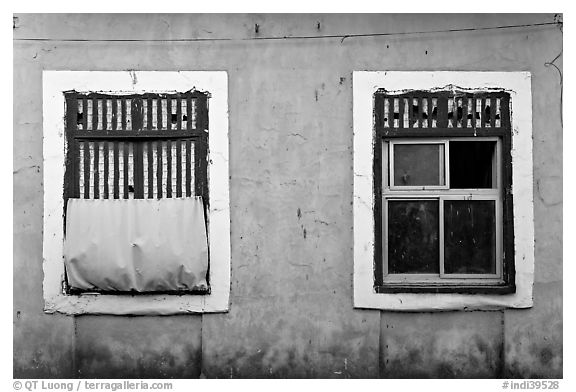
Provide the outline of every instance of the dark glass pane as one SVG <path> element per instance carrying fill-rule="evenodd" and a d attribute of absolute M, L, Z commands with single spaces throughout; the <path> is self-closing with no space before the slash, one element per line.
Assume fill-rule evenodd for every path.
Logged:
<path fill-rule="evenodd" d="M 443 150 L 444 145 L 436 144 L 395 144 L 394 149 L 394 185 L 401 186 L 444 185 L 443 174 L 444 162 L 443 158 L 444 154 Z"/>
<path fill-rule="evenodd" d="M 458 189 L 467 188 L 493 188 L 493 169 L 492 167 L 496 144 L 496 141 L 450 141 L 450 159 L 450 188 Z"/>
<path fill-rule="evenodd" d="M 411 201 L 388 201 L 388 271 L 393 274 L 406 273 L 439 273 L 439 244 L 438 240 L 439 224 L 438 214 L 439 204 L 437 200 L 415 200 Z"/>
<path fill-rule="evenodd" d="M 446 274 L 494 274 L 496 270 L 496 237 L 495 200 L 446 200 L 444 206 L 444 268 Z"/>

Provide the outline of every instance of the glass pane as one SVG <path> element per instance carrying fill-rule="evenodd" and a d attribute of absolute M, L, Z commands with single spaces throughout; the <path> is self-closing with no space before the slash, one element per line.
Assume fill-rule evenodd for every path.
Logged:
<path fill-rule="evenodd" d="M 444 185 L 444 144 L 394 144 L 394 186 L 414 186 L 437 185 Z"/>
<path fill-rule="evenodd" d="M 438 239 L 439 225 L 439 204 L 437 200 L 411 200 L 407 201 L 388 201 L 388 272 L 392 274 L 407 273 L 439 273 L 439 243 Z"/>
<path fill-rule="evenodd" d="M 444 206 L 444 268 L 446 274 L 494 274 L 496 270 L 496 235 L 495 200 L 446 200 Z"/>
<path fill-rule="evenodd" d="M 493 170 L 493 161 L 496 145 L 496 141 L 450 141 L 450 188 L 458 189 L 467 188 L 495 188 L 496 186 Z"/>

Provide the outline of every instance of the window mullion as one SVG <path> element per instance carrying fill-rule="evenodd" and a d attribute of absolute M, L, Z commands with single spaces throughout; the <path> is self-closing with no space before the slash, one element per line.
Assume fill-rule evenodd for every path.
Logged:
<path fill-rule="evenodd" d="M 439 205 L 439 215 L 438 213 L 439 221 L 439 272 L 440 278 L 444 278 L 444 238 L 445 237 L 444 230 L 444 197 L 440 195 L 438 199 Z"/>

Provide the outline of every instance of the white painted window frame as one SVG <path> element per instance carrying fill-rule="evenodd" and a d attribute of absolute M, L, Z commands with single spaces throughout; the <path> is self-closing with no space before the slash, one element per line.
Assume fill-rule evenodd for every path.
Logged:
<path fill-rule="evenodd" d="M 532 292 L 534 277 L 533 169 L 532 140 L 531 76 L 529 72 L 404 71 L 354 71 L 353 76 L 353 99 L 354 149 L 353 157 L 354 175 L 353 199 L 354 231 L 354 307 L 402 311 L 427 311 L 517 308 L 528 308 L 533 306 Z M 374 200 L 373 177 L 373 144 L 375 140 L 373 113 L 373 96 L 378 89 L 383 88 L 389 91 L 416 90 L 436 90 L 452 86 L 467 89 L 504 89 L 511 94 L 512 132 L 512 184 L 514 225 L 515 273 L 516 292 L 509 294 L 414 293 L 376 293 L 374 286 Z"/>
<path fill-rule="evenodd" d="M 228 111 L 228 80 L 226 71 L 43 71 L 43 126 L 44 182 L 43 281 L 44 311 L 48 313 L 81 314 L 146 315 L 162 315 L 186 313 L 225 312 L 229 310 L 230 278 L 230 240 Z M 82 92 L 127 92 L 134 93 L 187 91 L 191 89 L 209 92 L 209 161 L 208 168 L 210 203 L 209 212 L 210 294 L 202 295 L 180 295 L 160 294 L 132 295 L 94 294 L 68 295 L 63 291 L 64 273 L 63 248 L 64 237 L 63 226 L 63 194 L 65 163 L 65 104 L 63 92 L 71 90 Z"/>

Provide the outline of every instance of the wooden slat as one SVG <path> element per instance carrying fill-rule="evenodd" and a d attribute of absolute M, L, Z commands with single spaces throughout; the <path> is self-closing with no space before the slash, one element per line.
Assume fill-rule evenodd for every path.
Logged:
<path fill-rule="evenodd" d="M 176 166 L 177 172 L 176 197 L 182 197 L 182 164 L 181 149 L 181 145 L 182 145 L 180 140 L 176 140 L 176 160 L 177 158 Z"/>
<path fill-rule="evenodd" d="M 149 198 L 153 198 L 154 194 L 153 163 L 154 165 L 153 156 L 153 146 L 152 142 L 148 142 L 147 145 L 148 151 L 147 149 L 147 153 L 148 183 L 148 196 Z"/>
<path fill-rule="evenodd" d="M 496 124 L 495 120 L 496 110 L 496 98 L 490 98 L 490 115 L 491 113 L 490 120 L 490 126 L 491 128 L 495 128 Z"/>
<path fill-rule="evenodd" d="M 167 105 L 166 114 L 166 128 L 167 130 L 171 130 L 172 128 L 172 122 L 171 118 L 172 116 L 171 101 L 172 101 L 170 97 L 169 96 L 166 100 Z"/>
<path fill-rule="evenodd" d="M 96 199 L 100 198 L 99 187 L 100 178 L 99 167 L 99 142 L 95 141 L 97 142 L 92 143 L 94 144 L 94 152 L 93 150 L 94 158 L 93 160 L 94 164 L 94 198 Z"/>
<path fill-rule="evenodd" d="M 83 125 L 82 129 L 85 130 L 87 129 L 88 119 L 88 108 L 87 104 L 88 100 L 85 96 L 82 100 L 83 104 L 83 113 L 84 111 L 82 125 Z"/>
<path fill-rule="evenodd" d="M 107 128 L 107 109 L 108 111 L 107 104 L 107 99 L 101 99 L 102 105 L 102 130 L 106 130 Z"/>
<path fill-rule="evenodd" d="M 116 130 L 117 128 L 117 118 L 118 110 L 117 103 L 117 99 L 113 98 L 112 100 L 111 98 L 112 104 L 112 124 L 111 128 L 112 130 Z"/>
<path fill-rule="evenodd" d="M 418 102 L 418 128 L 422 128 L 423 126 L 423 103 L 424 99 L 422 96 L 418 96 L 417 98 Z"/>
<path fill-rule="evenodd" d="M 167 139 L 166 145 L 166 149 L 167 169 L 167 175 L 166 182 L 167 186 L 166 195 L 167 198 L 172 198 L 172 154 L 171 141 Z"/>
<path fill-rule="evenodd" d="M 399 97 L 398 100 L 398 110 L 399 116 L 398 128 L 400 128 L 400 129 L 404 128 L 404 99 L 403 97 Z"/>
<path fill-rule="evenodd" d="M 177 119 L 176 128 L 179 132 L 182 128 L 182 116 L 181 99 L 179 96 L 177 99 L 177 106 L 176 113 Z"/>
<path fill-rule="evenodd" d="M 188 197 L 192 196 L 191 179 L 191 169 L 192 171 L 191 162 L 191 154 L 192 144 L 190 139 L 189 139 L 185 141 L 186 151 L 185 150 L 186 158 L 186 196 Z"/>
<path fill-rule="evenodd" d="M 187 107 L 187 128 L 188 130 L 192 130 L 192 104 L 190 95 L 186 95 Z"/>
<path fill-rule="evenodd" d="M 126 130 L 126 110 L 127 112 L 126 103 L 126 99 L 121 99 L 121 124 L 122 130 Z"/>
<path fill-rule="evenodd" d="M 152 98 L 148 98 L 147 101 L 147 112 L 144 114 L 147 118 L 147 128 L 148 130 L 152 130 L 153 128 L 153 118 L 152 114 L 153 100 Z"/>
<path fill-rule="evenodd" d="M 467 124 L 468 118 L 467 120 L 468 112 L 468 108 L 467 103 L 468 99 L 465 95 L 462 99 L 462 128 L 467 128 Z"/>
<path fill-rule="evenodd" d="M 97 98 L 93 98 L 92 101 L 92 130 L 94 131 L 98 130 L 98 100 Z"/>
<path fill-rule="evenodd" d="M 123 185 L 124 191 L 122 196 L 125 200 L 129 198 L 129 183 L 128 179 L 129 175 L 129 144 L 127 143 L 123 143 L 123 169 L 122 167 L 123 173 Z"/>
<path fill-rule="evenodd" d="M 157 173 L 156 171 L 157 179 L 156 185 L 157 189 L 157 193 L 159 199 L 163 197 L 162 186 L 162 172 L 163 168 L 162 155 L 162 143 L 158 141 L 157 146 Z"/>
<path fill-rule="evenodd" d="M 113 182 L 114 196 L 115 200 L 120 198 L 119 187 L 119 175 L 120 171 L 119 164 L 119 143 L 113 143 Z"/>
<path fill-rule="evenodd" d="M 157 129 L 159 130 L 163 129 L 162 112 L 162 99 L 159 97 L 158 96 L 157 103 Z"/>
<path fill-rule="evenodd" d="M 480 120 L 481 118 L 481 128 L 485 128 L 486 122 L 486 117 L 485 110 L 486 102 L 485 98 L 482 98 L 481 101 Z"/>
<path fill-rule="evenodd" d="M 87 198 L 86 199 L 90 197 L 89 191 L 90 185 L 90 155 L 89 142 L 85 140 L 84 145 L 84 198 Z"/>
<path fill-rule="evenodd" d="M 104 141 L 103 145 L 104 165 L 104 198 L 108 199 L 109 197 L 109 143 Z"/>

